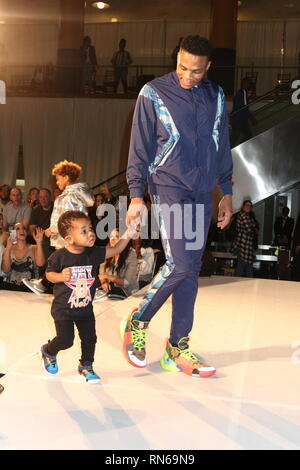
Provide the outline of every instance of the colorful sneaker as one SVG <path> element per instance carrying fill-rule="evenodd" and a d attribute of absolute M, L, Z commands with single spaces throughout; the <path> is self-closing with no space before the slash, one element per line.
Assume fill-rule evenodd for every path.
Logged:
<path fill-rule="evenodd" d="M 129 316 L 127 315 L 122 321 L 120 325 L 120 331 L 121 337 L 123 341 L 123 351 L 126 359 L 129 363 L 135 367 L 142 368 L 146 367 L 146 352 L 145 347 L 146 337 L 146 333 L 149 323 L 150 322 L 142 322 L 138 320 L 133 319 L 133 315 L 137 310 L 136 308 Z"/>
<path fill-rule="evenodd" d="M 0 384 L 0 394 L 4 391 L 4 387 Z"/>
<path fill-rule="evenodd" d="M 58 372 L 58 365 L 56 360 L 56 356 L 53 356 L 47 353 L 46 350 L 47 344 L 45 344 L 40 347 L 39 354 L 41 357 L 43 362 L 43 366 L 45 370 L 48 374 L 57 374 Z"/>
<path fill-rule="evenodd" d="M 33 292 L 38 295 L 41 295 L 46 293 L 46 289 L 44 285 L 42 283 L 40 279 L 29 279 L 23 278 L 22 280 L 23 284 L 27 287 Z"/>
<path fill-rule="evenodd" d="M 85 362 L 84 364 L 80 363 L 79 362 L 78 373 L 80 377 L 82 377 L 85 382 L 89 384 L 95 384 L 100 383 L 100 378 L 94 371 L 91 362 Z"/>
<path fill-rule="evenodd" d="M 188 375 L 195 377 L 207 377 L 211 376 L 217 372 L 215 368 L 204 363 L 190 351 L 188 343 L 189 339 L 188 336 L 180 339 L 177 346 L 172 346 L 168 339 L 167 341 L 166 350 L 163 357 L 160 362 L 162 369 L 172 372 L 179 372 L 181 371 Z"/>

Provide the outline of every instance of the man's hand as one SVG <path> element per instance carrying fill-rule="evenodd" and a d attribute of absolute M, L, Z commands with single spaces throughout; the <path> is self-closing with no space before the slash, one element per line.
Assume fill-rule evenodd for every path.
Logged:
<path fill-rule="evenodd" d="M 219 204 L 218 220 L 217 227 L 223 229 L 229 224 L 231 219 L 232 213 L 232 195 L 224 195 Z"/>
<path fill-rule="evenodd" d="M 126 220 L 126 224 L 128 228 L 129 233 L 132 238 L 134 238 L 134 233 L 136 239 L 138 235 L 135 233 L 141 231 L 141 226 L 146 224 L 148 215 L 148 212 L 145 204 L 144 203 L 142 198 L 133 198 L 129 206 L 127 213 Z"/>

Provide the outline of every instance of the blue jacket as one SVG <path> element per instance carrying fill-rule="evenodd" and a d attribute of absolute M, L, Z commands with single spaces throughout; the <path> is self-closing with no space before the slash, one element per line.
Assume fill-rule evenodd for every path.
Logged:
<path fill-rule="evenodd" d="M 145 85 L 140 93 L 136 104 L 131 135 L 127 172 L 127 180 L 131 197 L 143 197 L 146 182 L 150 185 L 177 188 L 192 191 L 201 188 L 201 192 L 212 192 L 217 180 L 224 194 L 232 194 L 232 159 L 229 141 L 227 114 L 224 94 L 222 88 L 204 78 L 198 85 L 189 90 L 181 88 L 176 72 L 172 72 L 162 77 L 157 78 Z"/>

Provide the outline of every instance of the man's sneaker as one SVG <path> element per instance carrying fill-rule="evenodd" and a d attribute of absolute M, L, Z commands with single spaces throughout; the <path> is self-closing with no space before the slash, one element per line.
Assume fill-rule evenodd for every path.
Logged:
<path fill-rule="evenodd" d="M 107 293 L 103 290 L 99 288 L 96 288 L 94 299 L 93 298 L 93 303 L 99 302 L 107 299 Z"/>
<path fill-rule="evenodd" d="M 41 280 L 39 279 L 29 279 L 23 278 L 22 281 L 31 291 L 38 295 L 42 295 L 42 294 L 46 293 L 46 289 Z"/>
<path fill-rule="evenodd" d="M 0 384 L 0 394 L 4 391 L 4 387 Z"/>
<path fill-rule="evenodd" d="M 94 371 L 91 362 L 85 362 L 84 364 L 80 363 L 79 362 L 78 373 L 79 375 L 86 383 L 91 384 L 95 384 L 100 383 L 100 378 Z"/>
<path fill-rule="evenodd" d="M 172 344 L 167 340 L 166 350 L 163 357 L 160 362 L 162 369 L 173 372 L 179 372 L 181 371 L 188 375 L 195 377 L 207 377 L 211 376 L 217 372 L 215 368 L 204 363 L 190 351 L 188 343 L 189 339 L 188 337 L 184 337 L 179 341 L 177 346 L 172 346 Z"/>
<path fill-rule="evenodd" d="M 49 374 L 57 374 L 58 372 L 58 366 L 57 362 L 56 357 L 49 354 L 46 350 L 47 344 L 45 344 L 40 347 L 39 354 L 41 356 L 43 364 L 44 370 Z"/>
<path fill-rule="evenodd" d="M 146 337 L 146 333 L 149 323 L 133 319 L 133 315 L 137 310 L 136 308 L 129 316 L 127 315 L 122 321 L 120 325 L 120 329 L 121 337 L 123 341 L 123 350 L 125 357 L 131 365 L 140 368 L 146 367 L 146 352 L 145 347 Z"/>

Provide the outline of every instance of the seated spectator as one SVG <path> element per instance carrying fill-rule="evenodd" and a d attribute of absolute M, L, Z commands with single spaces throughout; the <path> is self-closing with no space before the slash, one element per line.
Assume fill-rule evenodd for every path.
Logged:
<path fill-rule="evenodd" d="M 137 257 L 138 261 L 138 273 L 139 289 L 150 283 L 152 279 L 153 270 L 155 258 L 154 255 L 154 251 L 150 245 L 152 241 L 139 238 L 132 240 L 132 245 L 136 252 Z"/>
<path fill-rule="evenodd" d="M 106 246 L 108 242 L 108 236 L 104 239 L 98 238 L 97 230 L 97 226 L 98 222 L 108 213 L 105 210 L 104 196 L 100 193 L 99 193 L 95 195 L 95 202 L 93 206 L 88 208 L 88 214 L 91 220 L 94 230 L 96 234 L 96 240 L 95 245 L 100 246 Z M 105 229 L 107 232 L 107 225 Z M 97 214 L 101 214 L 101 216 L 99 215 Z"/>
<path fill-rule="evenodd" d="M 3 213 L 3 220 L 4 230 L 7 231 L 15 225 L 16 223 L 21 222 L 23 226 L 27 229 L 29 225 L 29 223 L 31 212 L 31 208 L 26 204 L 22 202 L 22 194 L 19 188 L 15 187 L 10 190 L 10 201 L 5 207 Z"/>
<path fill-rule="evenodd" d="M 36 207 L 39 203 L 38 199 L 39 193 L 39 189 L 35 187 L 34 187 L 29 190 L 27 198 L 27 203 L 32 209 Z"/>
<path fill-rule="evenodd" d="M 31 245 L 26 242 L 27 231 L 22 223 L 15 223 L 14 229 L 7 241 L 6 247 L 3 253 L 1 268 L 6 277 L 2 287 L 13 290 L 17 290 L 28 291 L 28 290 L 23 283 L 23 279 L 38 278 L 38 267 L 43 266 L 46 262 L 42 246 L 43 234 L 43 230 L 39 228 L 36 229 L 33 235 L 37 245 Z"/>
<path fill-rule="evenodd" d="M 4 208 L 10 201 L 9 195 L 11 190 L 10 186 L 6 184 L 2 184 L 0 187 L 0 213 L 3 214 Z"/>
<path fill-rule="evenodd" d="M 53 201 L 54 201 L 59 197 L 62 192 L 57 186 L 53 191 Z"/>
<path fill-rule="evenodd" d="M 104 184 L 100 186 L 100 192 L 104 197 L 104 202 L 114 205 L 117 203 L 117 198 L 111 194 L 110 190 L 106 182 Z"/>
<path fill-rule="evenodd" d="M 33 236 L 35 229 L 38 227 L 46 230 L 50 225 L 51 216 L 53 208 L 53 203 L 51 200 L 51 194 L 50 190 L 46 188 L 42 188 L 39 192 L 38 201 L 38 206 L 32 210 L 29 225 L 29 231 L 31 236 Z M 46 236 L 43 239 L 43 248 L 46 260 L 54 250 L 50 245 L 50 238 Z"/>
<path fill-rule="evenodd" d="M 114 286 L 119 287 L 124 291 L 124 298 L 130 295 L 139 289 L 137 278 L 137 257 L 134 249 L 128 244 L 124 251 L 117 256 L 116 257 L 107 259 L 100 267 L 100 271 L 99 278 L 102 289 L 108 294 L 113 291 Z M 109 240 L 109 246 L 115 246 L 120 238 L 119 230 L 115 229 L 111 234 Z"/>

